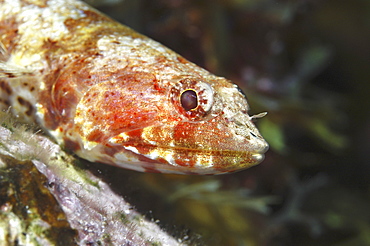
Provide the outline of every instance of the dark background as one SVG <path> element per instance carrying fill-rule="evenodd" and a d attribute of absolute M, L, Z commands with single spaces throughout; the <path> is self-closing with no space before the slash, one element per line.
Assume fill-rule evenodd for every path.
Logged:
<path fill-rule="evenodd" d="M 246 93 L 253 115 L 267 110 L 268 115 L 256 123 L 270 145 L 265 161 L 256 167 L 234 174 L 219 176 L 187 176 L 138 173 L 97 164 L 94 166 L 113 187 L 150 219 L 159 220 L 159 224 L 173 235 L 193 245 L 336 245 L 345 246 L 370 245 L 370 75 L 369 69 L 370 53 L 370 0 L 298 0 L 206 0 L 202 1 L 188 0 L 130 0 L 110 2 L 97 0 L 88 2 L 115 19 L 162 43 L 188 59 L 218 75 L 232 79 Z"/>

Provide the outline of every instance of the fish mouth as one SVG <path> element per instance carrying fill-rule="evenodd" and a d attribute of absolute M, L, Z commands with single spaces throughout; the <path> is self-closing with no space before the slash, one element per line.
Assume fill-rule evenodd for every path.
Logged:
<path fill-rule="evenodd" d="M 237 172 L 251 167 L 256 165 L 263 161 L 265 156 L 264 153 L 267 151 L 268 147 L 264 147 L 257 150 L 249 151 L 223 150 L 209 150 L 189 148 L 179 147 L 166 147 L 150 146 L 137 145 L 133 146 L 125 146 L 124 148 L 132 152 L 137 155 L 142 157 L 143 164 L 142 165 L 147 172 L 175 173 L 180 174 L 211 175 Z"/>
<path fill-rule="evenodd" d="M 229 173 L 240 171 L 256 165 L 263 161 L 265 156 L 264 153 L 270 148 L 263 138 L 259 137 L 248 143 L 244 142 L 239 144 L 228 145 L 222 142 L 219 146 L 208 147 L 191 144 L 181 146 L 168 144 L 160 145 L 156 142 L 132 141 L 121 141 L 113 138 L 108 145 L 117 147 L 117 153 L 114 157 L 117 166 L 122 166 L 126 168 L 137 170 L 141 167 L 146 170 L 139 171 L 152 172 L 186 174 L 207 175 Z"/>

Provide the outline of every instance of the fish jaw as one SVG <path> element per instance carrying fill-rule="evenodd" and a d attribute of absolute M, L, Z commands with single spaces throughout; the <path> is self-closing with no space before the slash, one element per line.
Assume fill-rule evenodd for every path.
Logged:
<path fill-rule="evenodd" d="M 74 150 L 76 154 L 92 162 L 98 162 L 141 172 L 180 174 L 191 175 L 213 175 L 237 172 L 249 168 L 262 162 L 264 158 L 264 153 L 268 147 L 257 152 L 247 151 L 240 152 L 236 151 L 222 151 L 198 149 L 199 150 L 180 148 L 166 148 L 150 145 L 123 145 L 110 143 L 105 145 L 99 144 L 95 145 L 91 150 L 81 149 Z M 118 140 L 115 138 L 112 142 Z"/>
<path fill-rule="evenodd" d="M 127 160 L 122 153 L 129 151 L 137 155 L 138 164 L 148 172 L 174 173 L 185 174 L 220 174 L 240 171 L 260 163 L 264 158 L 264 153 L 268 150 L 268 145 L 265 140 L 259 137 L 254 137 L 248 140 L 238 140 L 232 139 L 231 134 L 224 131 L 227 129 L 219 129 L 215 130 L 209 123 L 200 125 L 192 123 L 182 123 L 171 129 L 173 134 L 169 134 L 169 129 L 165 130 L 161 127 L 152 127 L 123 133 L 110 139 L 108 147 L 114 148 L 120 146 L 122 151 L 112 155 L 116 157 L 115 164 L 120 165 L 120 159 L 123 165 L 127 164 Z"/>

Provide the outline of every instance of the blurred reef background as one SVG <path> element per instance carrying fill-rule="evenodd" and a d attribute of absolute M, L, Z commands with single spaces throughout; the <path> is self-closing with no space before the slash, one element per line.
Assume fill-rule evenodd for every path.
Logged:
<path fill-rule="evenodd" d="M 370 245 L 370 33 L 370 0 L 205 0 L 201 1 L 189 0 L 90 0 L 89 3 L 113 18 L 162 43 L 191 61 L 218 75 L 232 79 L 246 93 L 253 114 L 267 111 L 268 115 L 256 122 L 262 134 L 270 144 L 265 161 L 256 167 L 234 174 L 219 176 L 185 176 L 141 173 L 79 160 L 79 168 L 90 172 L 104 181 L 114 193 L 123 198 L 148 219 L 157 224 L 172 236 L 189 245 L 268 246 L 312 245 L 361 246 Z M 57 225 L 63 229 L 72 243 L 75 233 L 64 222 L 63 214 Z M 0 184 L 7 184 L 3 179 Z"/>

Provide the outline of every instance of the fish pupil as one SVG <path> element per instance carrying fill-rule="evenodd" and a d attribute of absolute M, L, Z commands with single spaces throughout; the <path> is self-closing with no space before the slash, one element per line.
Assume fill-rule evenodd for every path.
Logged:
<path fill-rule="evenodd" d="M 193 90 L 187 89 L 189 90 L 186 90 L 182 93 L 180 98 L 181 104 L 182 107 L 187 111 L 189 111 L 195 109 L 198 105 L 198 100 L 197 93 Z"/>

